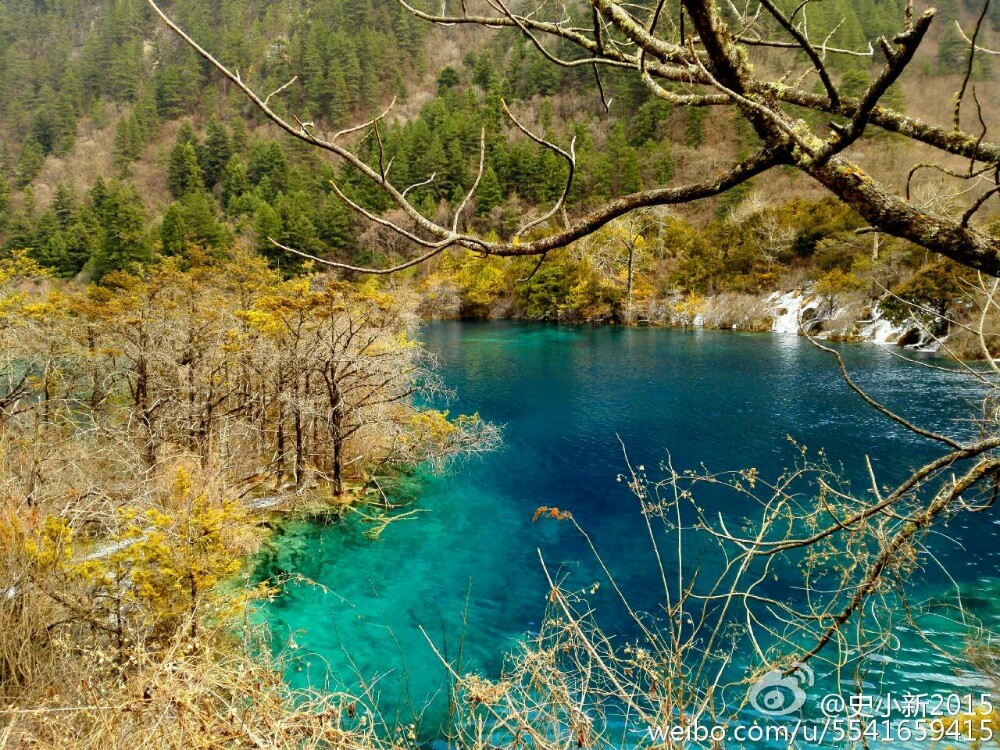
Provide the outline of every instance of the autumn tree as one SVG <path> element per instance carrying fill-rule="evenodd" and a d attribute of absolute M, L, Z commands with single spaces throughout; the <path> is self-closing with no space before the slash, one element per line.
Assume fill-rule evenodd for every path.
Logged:
<path fill-rule="evenodd" d="M 912 277 L 890 289 L 880 305 L 893 322 L 900 323 L 913 319 L 919 322 L 937 335 L 946 335 L 956 309 L 969 296 L 970 288 L 962 279 L 963 269 L 955 263 L 945 260 L 939 260 L 922 266 Z"/>

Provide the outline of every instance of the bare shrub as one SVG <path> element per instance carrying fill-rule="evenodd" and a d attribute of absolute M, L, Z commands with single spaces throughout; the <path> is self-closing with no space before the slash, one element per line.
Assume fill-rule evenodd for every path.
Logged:
<path fill-rule="evenodd" d="M 701 314 L 703 325 L 707 328 L 748 331 L 770 331 L 773 322 L 771 309 L 765 298 L 757 295 L 733 292 L 727 292 L 706 299 Z"/>

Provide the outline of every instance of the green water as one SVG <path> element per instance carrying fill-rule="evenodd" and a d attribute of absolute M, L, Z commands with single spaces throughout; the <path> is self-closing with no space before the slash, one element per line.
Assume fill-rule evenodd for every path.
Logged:
<path fill-rule="evenodd" d="M 531 522 L 533 512 L 540 504 L 569 509 L 592 536 L 628 594 L 643 606 L 655 607 L 659 576 L 642 542 L 646 535 L 632 495 L 615 479 L 625 468 L 620 438 L 633 463 L 652 469 L 670 453 L 675 466 L 726 469 L 753 466 L 770 477 L 795 460 L 788 434 L 825 450 L 851 476 L 864 482 L 866 453 L 884 482 L 891 482 L 936 453 L 927 442 L 886 423 L 843 385 L 830 358 L 795 336 L 487 323 L 435 323 L 422 330 L 421 341 L 441 358 L 443 378 L 460 394 L 452 412 L 473 412 L 505 426 L 504 449 L 440 477 L 419 472 L 400 481 L 394 493 L 427 512 L 390 526 L 376 543 L 365 539 L 359 520 L 333 525 L 299 525 L 274 540 L 276 551 L 261 563 L 260 574 L 299 573 L 324 586 L 292 585 L 261 613 L 273 630 L 277 650 L 294 643 L 287 679 L 296 686 L 357 689 L 369 686 L 390 718 L 413 721 L 412 707 L 433 703 L 420 722 L 421 736 L 434 738 L 442 719 L 444 670 L 421 632 L 420 626 L 448 658 L 485 674 L 498 674 L 504 651 L 539 624 L 546 593 L 538 552 L 582 586 L 602 578 L 591 556 L 567 524 Z M 909 367 L 872 345 L 843 346 L 848 365 L 862 384 L 919 424 L 954 432 L 966 431 L 979 393 L 969 385 L 937 371 Z M 983 514 L 955 522 L 934 542 L 936 553 L 969 595 L 968 603 L 983 620 L 996 625 L 997 519 Z M 921 644 L 902 634 L 903 646 L 874 677 L 884 689 L 962 685 L 978 690 L 982 682 L 974 674 L 957 677 Z M 606 628 L 631 634 L 629 622 L 603 589 L 594 599 Z M 949 580 L 931 567 L 917 585 L 926 596 L 944 595 Z M 940 640 L 957 640 L 955 625 L 932 622 Z M 732 506 L 719 511 L 740 518 L 745 508 Z"/>

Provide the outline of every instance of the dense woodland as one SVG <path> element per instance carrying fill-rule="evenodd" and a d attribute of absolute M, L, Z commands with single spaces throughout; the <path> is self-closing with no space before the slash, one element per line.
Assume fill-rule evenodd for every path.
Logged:
<path fill-rule="evenodd" d="M 386 211 L 386 196 L 356 174 L 272 133 L 191 51 L 154 23 L 144 5 L 123 1 L 5 7 L 0 21 L 4 95 L 0 100 L 0 122 L 6 135 L 0 162 L 0 235 L 6 255 L 23 251 L 59 278 L 99 281 L 108 273 L 200 251 L 221 259 L 237 248 L 253 247 L 286 276 L 302 272 L 301 259 L 276 248 L 270 239 L 317 256 L 361 264 L 393 260 L 405 250 L 397 236 L 373 227 L 332 193 L 329 180 L 336 178 L 362 207 Z M 566 163 L 518 133 L 502 111 L 502 100 L 522 110 L 545 136 L 564 143 L 574 136 L 579 165 L 569 201 L 582 208 L 698 170 L 720 127 L 735 134 L 735 148 L 748 152 L 756 136 L 708 108 L 671 107 L 627 74 L 607 74 L 610 115 L 599 105 L 590 71 L 552 66 L 523 36 L 501 35 L 481 41 L 452 63 L 434 68 L 424 42 L 433 31 L 392 2 L 323 1 L 309 4 L 176 3 L 172 10 L 182 25 L 263 91 L 277 91 L 276 106 L 329 131 L 361 121 L 391 99 L 426 102 L 395 119 L 379 141 L 399 185 L 434 182 L 413 188 L 413 201 L 427 217 L 450 216 L 475 178 L 480 129 L 486 128 L 487 161 L 480 187 L 459 220 L 478 231 L 507 239 L 559 197 L 565 183 Z M 506 316 L 568 320 L 682 320 L 698 297 L 722 293 L 759 294 L 816 280 L 839 293 L 864 290 L 875 300 L 925 266 L 927 255 L 890 238 L 882 252 L 853 232 L 865 222 L 816 193 L 789 179 L 783 196 L 751 182 L 699 207 L 618 223 L 601 236 L 560 253 L 528 282 L 524 266 L 457 255 L 411 275 L 411 283 L 426 293 L 425 315 Z M 836 44 L 857 50 L 891 27 L 904 3 L 830 3 L 812 10 L 814 25 L 837 27 Z M 970 8 L 954 1 L 941 7 L 938 42 L 910 75 L 920 87 L 950 81 L 967 63 L 953 19 L 967 17 Z M 869 79 L 869 57 L 837 57 L 832 62 L 846 92 L 860 91 Z M 80 137 L 111 146 L 103 171 L 78 170 Z M 878 158 L 895 159 L 904 147 L 887 135 L 878 145 Z M 988 82 L 993 74 L 991 57 L 977 57 L 973 80 Z M 377 139 L 366 136 L 355 147 L 370 161 L 377 159 Z M 907 107 L 902 87 L 890 92 L 894 105 Z M 1000 24 L 995 6 L 986 26 Z"/>
<path fill-rule="evenodd" d="M 503 259 L 455 249 L 389 280 L 329 271 L 276 245 L 351 264 L 392 263 L 410 251 L 400 234 L 366 221 L 335 194 L 331 180 L 367 212 L 395 211 L 370 180 L 280 134 L 205 64 L 133 0 L 42 0 L 0 4 L 0 543 L 6 591 L 0 611 L 0 679 L 6 702 L 24 709 L 88 707 L 72 717 L 40 709 L 3 726 L 0 745 L 48 747 L 403 747 L 369 722 L 351 697 L 291 695 L 245 619 L 247 604 L 276 590 L 240 586 L 241 561 L 262 543 L 261 508 L 277 498 L 338 510 L 360 498 L 376 498 L 375 528 L 391 523 L 379 479 L 423 462 L 439 464 L 495 447 L 500 432 L 474 415 L 451 415 L 431 357 L 412 336 L 417 320 L 438 317 L 510 317 L 563 321 L 769 327 L 760 299 L 773 292 L 805 287 L 829 309 L 852 306 L 856 318 L 869 317 L 875 304 L 896 323 L 915 317 L 936 333 L 967 312 L 962 268 L 906 241 L 868 232 L 859 214 L 783 173 L 775 181 L 753 180 L 695 207 L 639 210 L 544 258 Z M 727 111 L 671 106 L 624 72 L 604 76 L 610 107 L 604 108 L 590 69 L 554 67 L 523 35 L 453 32 L 460 48 L 392 0 L 329 0 L 261 2 L 177 0 L 169 10 L 186 30 L 306 127 L 329 133 L 362 122 L 396 99 L 398 107 L 380 134 L 356 134 L 351 147 L 373 166 L 381 154 L 423 215 L 517 243 L 525 224 L 561 197 L 567 165 L 511 125 L 504 102 L 555 143 L 575 142 L 578 173 L 567 200 L 579 210 L 753 150 L 758 136 Z M 970 0 L 942 2 L 932 43 L 888 96 L 901 109 L 926 106 L 907 94 L 925 88 L 949 92 L 968 64 L 967 46 L 953 26 L 981 7 Z M 874 36 L 894 29 L 906 3 L 829 0 L 811 7 L 811 24 L 834 29 L 838 47 L 863 50 Z M 863 92 L 875 70 L 871 57 L 845 56 L 830 63 L 845 92 Z M 892 164 L 911 154 L 899 138 L 881 133 L 867 158 Z M 984 89 L 994 85 L 995 60 L 979 56 L 970 78 Z M 482 132 L 486 167 L 473 201 L 462 200 L 476 178 Z M 986 39 L 1000 33 L 1000 2 L 986 14 Z"/>

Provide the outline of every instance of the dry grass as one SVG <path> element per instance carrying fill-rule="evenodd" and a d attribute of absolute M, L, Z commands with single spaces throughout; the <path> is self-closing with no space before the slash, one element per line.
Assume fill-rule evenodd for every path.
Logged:
<path fill-rule="evenodd" d="M 115 128 L 115 124 L 118 114 L 111 110 L 108 125 L 100 129 L 95 128 L 88 118 L 82 119 L 78 125 L 76 138 L 72 149 L 65 157 L 50 156 L 46 161 L 39 175 L 34 182 L 35 196 L 39 210 L 44 210 L 49 206 L 57 186 L 64 183 L 73 185 L 79 190 L 88 189 L 99 178 L 107 179 L 116 175 L 112 159 Z"/>
<path fill-rule="evenodd" d="M 772 311 L 764 296 L 740 293 L 724 293 L 712 297 L 707 300 L 701 314 L 704 327 L 730 330 L 753 331 L 770 331 L 772 324 Z"/>

